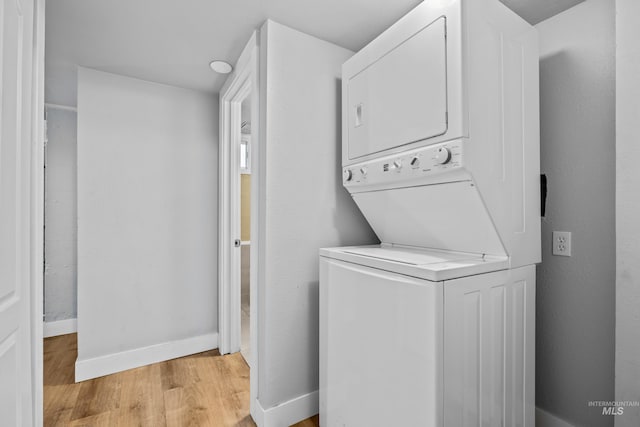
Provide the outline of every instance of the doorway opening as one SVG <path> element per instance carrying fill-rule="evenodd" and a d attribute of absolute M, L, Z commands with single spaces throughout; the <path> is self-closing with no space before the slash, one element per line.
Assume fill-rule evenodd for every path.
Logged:
<path fill-rule="evenodd" d="M 218 309 L 219 350 L 221 354 L 241 352 L 250 368 L 250 412 L 254 418 L 260 415 L 261 409 L 257 403 L 260 356 L 259 340 L 260 290 L 259 278 L 264 276 L 264 268 L 261 262 L 264 242 L 261 213 L 264 205 L 262 185 L 264 181 L 260 142 L 262 136 L 260 126 L 260 74 L 258 36 L 257 30 L 252 35 L 240 56 L 233 71 L 220 91 L 219 189 Z"/>
<path fill-rule="evenodd" d="M 44 338 L 77 332 L 77 167 L 77 108 L 73 106 L 45 103 L 46 133 L 44 176 L 44 270 L 43 296 L 44 300 L 44 322 L 43 332 Z"/>
<path fill-rule="evenodd" d="M 249 366 L 251 366 L 250 321 L 250 280 L 251 216 L 251 94 L 249 93 L 241 103 L 241 136 L 238 148 L 238 163 L 240 175 L 240 260 L 241 316 L 241 329 L 240 352 Z"/>

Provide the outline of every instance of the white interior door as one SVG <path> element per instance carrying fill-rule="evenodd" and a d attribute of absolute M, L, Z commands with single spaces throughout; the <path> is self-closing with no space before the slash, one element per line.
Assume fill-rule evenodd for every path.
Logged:
<path fill-rule="evenodd" d="M 0 0 L 0 83 L 1 102 L 0 107 L 0 419 L 0 424 L 8 426 L 28 426 L 33 424 L 33 398 L 31 365 L 30 296 L 30 172 L 31 150 L 30 134 L 31 120 L 30 107 L 32 78 L 31 69 L 33 34 L 33 0 Z"/>

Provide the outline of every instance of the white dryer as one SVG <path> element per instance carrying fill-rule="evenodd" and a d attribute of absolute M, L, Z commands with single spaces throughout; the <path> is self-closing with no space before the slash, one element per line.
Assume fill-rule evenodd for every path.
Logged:
<path fill-rule="evenodd" d="M 538 101 L 538 53 L 536 31 L 497 0 L 426 0 L 345 63 L 343 67 L 343 183 L 381 241 L 377 246 L 320 249 L 320 420 L 322 427 L 423 426 L 534 426 L 535 265 L 540 259 L 539 132 Z"/>

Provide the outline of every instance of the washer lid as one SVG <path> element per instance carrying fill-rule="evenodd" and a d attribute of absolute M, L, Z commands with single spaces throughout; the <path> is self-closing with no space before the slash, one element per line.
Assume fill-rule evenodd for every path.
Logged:
<path fill-rule="evenodd" d="M 434 281 L 439 281 L 502 270 L 509 268 L 509 259 L 505 256 L 491 256 L 468 253 L 454 252 L 415 248 L 385 244 L 377 246 L 368 246 L 333 248 L 320 249 L 320 255 L 327 258 L 331 258 L 418 278 Z"/>
<path fill-rule="evenodd" d="M 445 262 L 463 260 L 472 257 L 478 257 L 475 255 L 458 253 L 431 251 L 408 248 L 396 247 L 388 245 L 382 245 L 373 247 L 362 247 L 344 248 L 344 252 L 357 255 L 364 256 L 411 265 L 419 265 L 436 264 Z"/>

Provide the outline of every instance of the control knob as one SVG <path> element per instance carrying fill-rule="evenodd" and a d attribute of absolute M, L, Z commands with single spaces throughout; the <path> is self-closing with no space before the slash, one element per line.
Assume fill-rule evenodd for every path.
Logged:
<path fill-rule="evenodd" d="M 366 167 L 361 167 L 363 168 L 359 168 L 361 169 L 359 170 L 363 178 L 367 176 L 368 171 Z"/>
<path fill-rule="evenodd" d="M 438 164 L 444 164 L 448 163 L 451 159 L 451 153 L 449 149 L 445 147 L 439 147 L 436 153 L 435 159 Z"/>
<path fill-rule="evenodd" d="M 393 161 L 394 168 L 399 172 L 402 167 L 402 161 L 400 159 Z"/>
<path fill-rule="evenodd" d="M 420 160 L 418 156 L 415 156 L 411 159 L 410 164 L 413 168 L 418 168 L 420 165 Z"/>
<path fill-rule="evenodd" d="M 349 169 L 345 169 L 343 173 L 343 175 L 344 181 L 348 182 L 352 180 L 353 176 L 353 174 L 351 170 Z"/>

